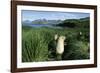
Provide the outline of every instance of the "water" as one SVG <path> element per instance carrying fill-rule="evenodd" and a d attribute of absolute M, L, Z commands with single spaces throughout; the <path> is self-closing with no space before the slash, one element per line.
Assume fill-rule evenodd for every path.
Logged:
<path fill-rule="evenodd" d="M 35 27 L 54 27 L 52 25 L 46 24 L 32 24 L 28 26 Z"/>
<path fill-rule="evenodd" d="M 62 27 L 50 25 L 51 24 L 31 24 L 27 25 L 27 26 L 39 28 L 41 27 L 45 27 L 56 28 L 62 28 Z"/>

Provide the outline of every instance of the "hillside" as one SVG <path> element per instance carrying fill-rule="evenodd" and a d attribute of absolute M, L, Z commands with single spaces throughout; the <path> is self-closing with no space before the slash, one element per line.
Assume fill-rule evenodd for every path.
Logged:
<path fill-rule="evenodd" d="M 76 27 L 83 28 L 89 28 L 90 20 L 90 18 L 88 17 L 84 18 L 78 19 L 67 19 L 63 21 L 61 21 L 63 22 L 56 25 L 57 26 L 64 27 L 68 27 L 72 28 Z"/>

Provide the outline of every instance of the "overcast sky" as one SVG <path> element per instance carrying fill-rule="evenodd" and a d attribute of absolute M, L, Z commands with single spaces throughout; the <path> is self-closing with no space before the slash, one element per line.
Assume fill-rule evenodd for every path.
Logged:
<path fill-rule="evenodd" d="M 78 19 L 88 17 L 90 16 L 89 13 L 85 13 L 71 12 L 61 12 L 47 11 L 41 11 L 27 10 L 22 10 L 22 14 L 21 12 L 22 16 L 22 21 L 28 20 L 33 21 L 34 20 L 41 19 L 54 20 L 58 20 L 61 19 L 59 20 L 70 19 Z"/>

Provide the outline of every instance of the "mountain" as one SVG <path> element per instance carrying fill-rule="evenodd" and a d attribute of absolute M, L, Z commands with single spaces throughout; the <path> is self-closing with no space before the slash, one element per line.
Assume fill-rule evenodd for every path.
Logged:
<path fill-rule="evenodd" d="M 58 24 L 62 22 L 61 20 L 53 20 L 41 19 L 36 19 L 38 20 L 34 20 L 32 21 L 26 20 L 22 22 L 23 25 L 27 25 L 32 24 L 30 25 L 37 24 L 44 24 L 53 25 Z"/>
<path fill-rule="evenodd" d="M 48 24 L 58 24 L 62 22 L 62 20 L 48 20 Z"/>
<path fill-rule="evenodd" d="M 39 19 L 32 21 L 32 24 L 48 24 L 47 20 L 45 19 Z"/>
<path fill-rule="evenodd" d="M 42 19 L 39 19 L 32 21 L 32 24 L 51 24 L 51 25 L 60 23 L 62 21 L 60 20 L 50 20 Z"/>
<path fill-rule="evenodd" d="M 31 24 L 31 21 L 27 20 L 23 21 L 22 20 L 22 25 L 26 25 Z"/>
<path fill-rule="evenodd" d="M 37 19 L 32 21 L 26 20 L 21 23 L 24 25 L 35 25 L 33 24 L 37 25 L 35 24 L 39 25 L 37 24 L 47 25 L 51 25 L 63 27 L 71 27 L 71 28 L 75 27 L 79 27 L 82 28 L 80 27 L 89 28 L 90 21 L 90 17 L 86 17 L 84 18 L 76 19 L 72 19 L 58 20 L 53 20 L 41 19 Z"/>
<path fill-rule="evenodd" d="M 79 20 L 85 21 L 90 19 L 90 17 L 84 17 L 86 18 L 82 18 Z"/>

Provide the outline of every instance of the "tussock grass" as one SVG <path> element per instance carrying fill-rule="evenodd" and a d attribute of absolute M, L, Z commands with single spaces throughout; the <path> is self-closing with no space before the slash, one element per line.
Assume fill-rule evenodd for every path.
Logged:
<path fill-rule="evenodd" d="M 67 45 L 65 47 L 65 51 L 63 55 L 62 56 L 62 60 L 67 60 L 82 59 L 88 59 L 89 57 L 89 52 L 88 47 L 90 47 L 86 44 L 89 44 L 89 41 L 86 40 L 90 38 L 88 38 L 83 35 L 84 37 L 83 39 L 79 38 L 81 39 L 77 38 L 77 36 L 79 31 L 81 31 L 80 29 L 76 29 L 66 28 L 62 29 L 46 28 L 47 27 L 37 28 L 23 27 L 22 30 L 22 62 L 34 62 L 47 61 L 56 60 L 56 56 L 53 52 L 53 54 L 51 54 L 49 48 L 54 49 L 55 49 L 55 44 L 56 44 L 54 40 L 54 36 L 55 34 L 62 35 L 66 36 L 66 38 L 65 42 L 67 42 Z M 85 31 L 85 33 L 89 33 L 87 30 L 86 32 L 87 28 Z M 51 47 L 47 46 L 50 45 L 51 45 Z"/>

